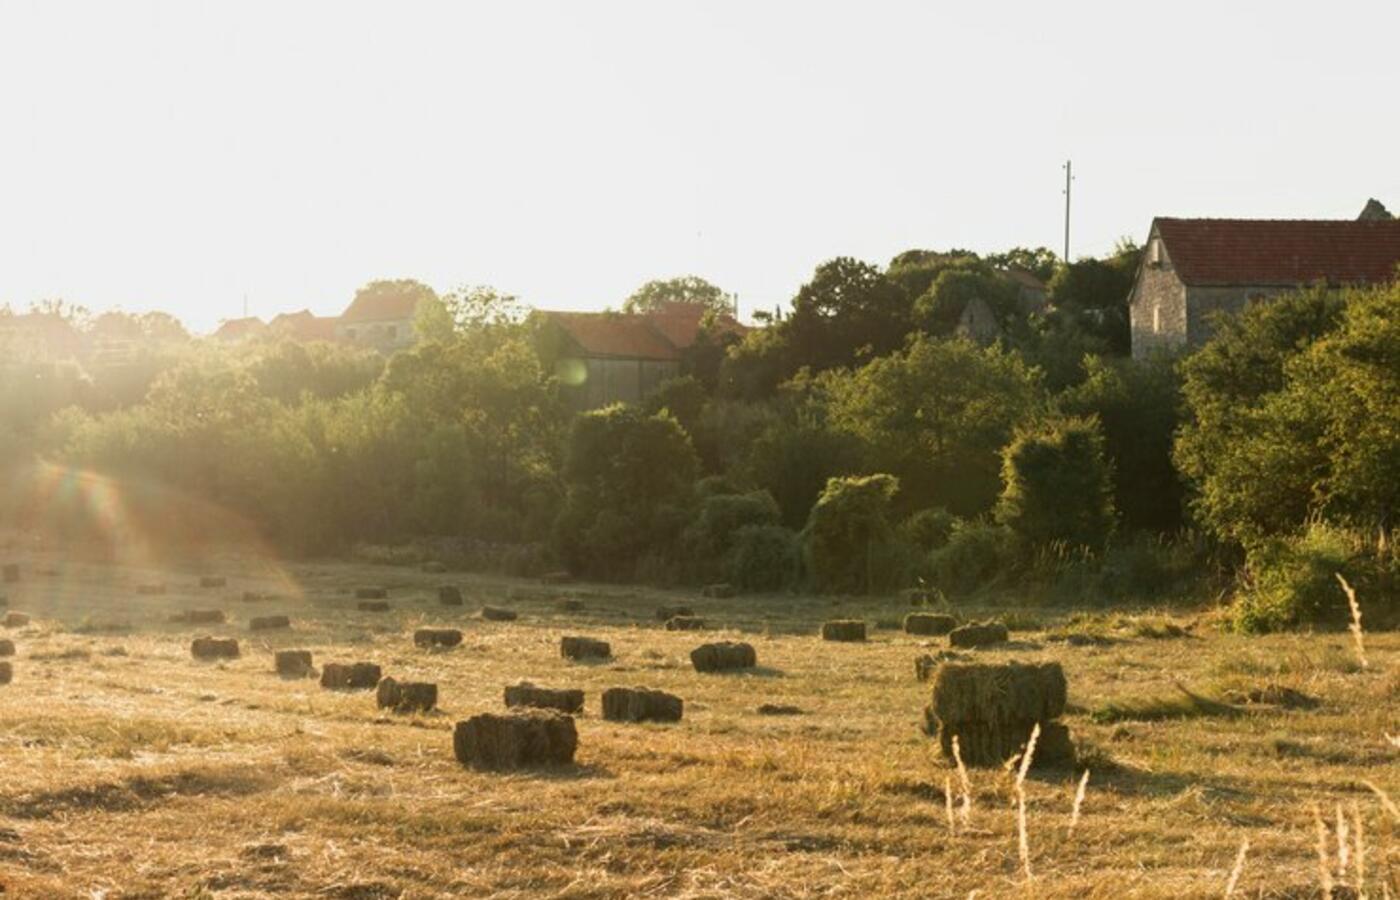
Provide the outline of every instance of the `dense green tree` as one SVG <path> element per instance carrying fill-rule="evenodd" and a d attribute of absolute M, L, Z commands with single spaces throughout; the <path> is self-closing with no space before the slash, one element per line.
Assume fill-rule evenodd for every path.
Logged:
<path fill-rule="evenodd" d="M 1081 328 L 1105 340 L 1113 353 L 1127 355 L 1131 350 L 1129 307 L 1130 296 L 1141 257 L 1141 247 L 1126 239 L 1116 247 L 1112 255 L 1102 259 L 1090 258 L 1081 259 L 1058 268 L 1048 285 L 1055 316 L 1071 319 Z"/>
<path fill-rule="evenodd" d="M 939 336 L 952 336 L 968 303 L 978 299 L 984 301 L 1004 328 L 1016 315 L 1017 288 L 1002 275 L 984 267 L 951 267 L 942 271 L 925 293 L 917 298 L 914 305 L 915 322 L 927 333 Z"/>
<path fill-rule="evenodd" d="M 1091 418 L 1057 418 L 1020 430 L 1003 452 L 1003 489 L 996 508 L 996 519 L 1034 547 L 1056 543 L 1101 550 L 1115 528 L 1111 469 L 1105 457 L 1102 437 L 1096 420 Z"/>
<path fill-rule="evenodd" d="M 631 294 L 624 302 L 623 311 L 631 313 L 659 310 L 667 303 L 678 303 L 702 306 L 711 312 L 732 314 L 734 310 L 734 301 L 719 288 L 703 278 L 694 275 L 648 281 Z"/>
<path fill-rule="evenodd" d="M 892 501 L 899 488 L 899 480 L 887 473 L 865 476 L 830 479 L 811 512 L 802 536 L 807 569 L 814 588 L 822 592 L 863 594 L 883 592 L 897 587 L 904 574 L 899 542 L 892 520 Z"/>

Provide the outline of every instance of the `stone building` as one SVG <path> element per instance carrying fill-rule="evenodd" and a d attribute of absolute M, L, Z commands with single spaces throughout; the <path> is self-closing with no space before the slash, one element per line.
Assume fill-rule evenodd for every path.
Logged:
<path fill-rule="evenodd" d="M 1357 220 L 1268 220 L 1160 218 L 1153 220 L 1130 299 L 1132 356 L 1141 359 L 1157 352 L 1196 349 L 1212 334 L 1212 315 L 1218 313 L 1236 314 L 1251 302 L 1304 286 L 1320 283 L 1334 287 L 1377 284 L 1395 280 L 1400 259 L 1400 220 L 1379 216 L 1369 203 L 1365 217 Z"/>
<path fill-rule="evenodd" d="M 417 339 L 414 323 L 420 296 L 410 291 L 361 291 L 334 324 L 335 337 L 342 342 L 372 348 L 387 355 L 413 346 Z"/>

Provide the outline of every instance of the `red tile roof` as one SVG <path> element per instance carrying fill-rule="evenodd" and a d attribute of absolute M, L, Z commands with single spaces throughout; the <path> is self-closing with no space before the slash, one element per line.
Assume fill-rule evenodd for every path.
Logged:
<path fill-rule="evenodd" d="M 422 295 L 414 290 L 374 289 L 372 285 L 370 289 L 360 291 L 341 316 L 341 320 L 346 323 L 404 320 L 413 318 Z"/>
<path fill-rule="evenodd" d="M 1322 220 L 1262 220 L 1157 218 L 1153 228 L 1162 239 L 1175 270 L 1184 283 L 1191 285 L 1298 285 L 1324 281 L 1332 285 L 1379 283 L 1394 279 L 1400 258 L 1400 220 L 1382 221 Z"/>
<path fill-rule="evenodd" d="M 694 344 L 700 332 L 705 309 L 697 304 L 667 303 L 659 310 L 638 314 L 610 312 L 593 313 L 541 311 L 543 315 L 560 326 L 586 355 L 658 360 L 679 360 L 680 352 Z M 720 330 L 741 334 L 748 329 L 728 315 L 720 315 L 717 325 Z"/>
<path fill-rule="evenodd" d="M 270 321 L 269 327 L 274 333 L 303 341 L 331 341 L 335 339 L 335 325 L 337 320 L 332 317 L 319 317 L 304 308 L 300 312 L 279 314 Z"/>
<path fill-rule="evenodd" d="M 268 327 L 258 317 L 248 317 L 223 321 L 213 335 L 216 339 L 227 340 L 238 340 L 264 333 Z"/>

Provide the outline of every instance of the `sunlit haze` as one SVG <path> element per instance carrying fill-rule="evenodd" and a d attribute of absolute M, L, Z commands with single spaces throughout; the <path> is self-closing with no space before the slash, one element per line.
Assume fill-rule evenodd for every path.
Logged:
<path fill-rule="evenodd" d="M 740 295 L 745 313 L 785 302 L 821 260 L 844 253 L 882 264 L 905 248 L 1062 246 L 1063 160 L 1075 161 L 1072 254 L 1105 253 L 1121 235 L 1142 238 L 1153 215 L 1352 218 L 1370 196 L 1400 207 L 1400 121 L 1392 112 L 1400 6 L 1375 3 L 1304 5 L 1179 3 L 1127 17 L 1121 4 L 850 3 L 54 3 L 0 3 L 0 300 L 17 308 L 58 296 L 90 308 L 167 309 L 201 332 L 225 318 L 304 308 L 334 315 L 368 279 L 414 276 L 441 290 L 486 282 L 539 307 L 589 309 L 616 306 L 645 279 L 694 273 Z"/>

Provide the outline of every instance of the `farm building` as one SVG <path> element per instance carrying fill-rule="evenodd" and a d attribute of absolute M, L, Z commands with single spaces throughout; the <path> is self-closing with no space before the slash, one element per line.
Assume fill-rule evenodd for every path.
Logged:
<path fill-rule="evenodd" d="M 1392 218 L 1373 200 L 1358 220 L 1265 220 L 1157 218 L 1152 224 L 1130 299 L 1132 356 L 1141 359 L 1155 352 L 1197 348 L 1211 336 L 1213 313 L 1239 313 L 1248 303 L 1318 282 L 1331 286 L 1381 284 L 1395 279 L 1400 258 L 1400 221 Z"/>
<path fill-rule="evenodd" d="M 268 329 L 272 335 L 302 342 L 317 341 L 335 341 L 337 320 L 332 317 L 317 317 L 307 309 L 294 313 L 284 313 L 276 316 L 269 322 Z"/>
<path fill-rule="evenodd" d="M 372 348 L 387 354 L 412 346 L 416 341 L 414 321 L 420 296 L 408 291 L 361 291 L 334 324 L 335 336 L 342 341 Z"/>
<path fill-rule="evenodd" d="M 703 331 L 704 307 L 692 304 L 668 303 L 658 310 L 644 313 L 539 311 L 536 315 L 540 321 L 539 340 L 542 357 L 553 364 L 563 386 L 566 398 L 575 409 L 588 410 L 619 402 L 636 403 L 666 380 L 681 375 L 685 352 L 695 346 Z M 718 316 L 715 329 L 727 334 L 740 334 L 747 329 L 728 315 Z"/>

